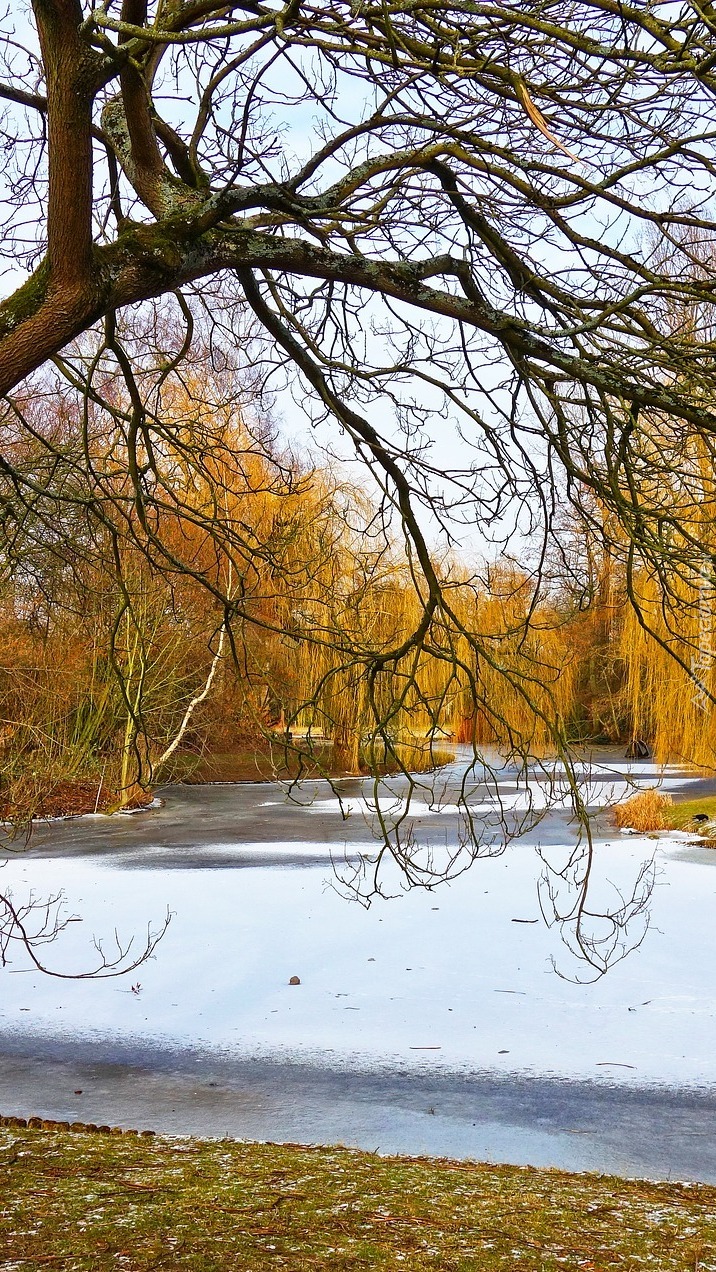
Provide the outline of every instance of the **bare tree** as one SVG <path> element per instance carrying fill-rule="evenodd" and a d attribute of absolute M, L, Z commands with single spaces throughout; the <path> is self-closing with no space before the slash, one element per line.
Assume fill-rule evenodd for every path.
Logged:
<path fill-rule="evenodd" d="M 464 474 L 454 493 L 484 525 L 503 520 L 510 501 L 541 488 L 542 523 L 549 522 L 554 474 L 595 491 L 643 551 L 661 557 L 670 518 L 654 482 L 644 489 L 639 467 L 659 459 L 643 449 L 644 420 L 666 420 L 682 452 L 689 436 L 711 437 L 711 327 L 692 316 L 711 302 L 711 272 L 693 267 L 712 236 L 711 21 L 699 8 L 580 3 L 575 6 L 327 5 L 126 3 L 122 10 L 37 0 L 33 26 L 4 37 L 7 171 L 4 251 L 28 275 L 0 308 L 0 390 L 10 391 L 105 318 L 105 350 L 120 352 L 116 314 L 184 288 L 211 311 L 217 340 L 246 342 L 246 313 L 255 315 L 250 361 L 266 375 L 294 374 L 316 410 L 338 419 L 383 485 L 410 538 L 432 612 L 441 603 L 439 586 L 415 511 L 431 472 L 416 441 L 400 447 L 400 421 L 416 424 L 442 409 L 462 418 L 480 455 L 481 473 Z M 675 324 L 675 306 L 692 318 Z"/>
<path fill-rule="evenodd" d="M 7 20 L 3 39 L 6 179 L 3 250 L 16 288 L 0 306 L 0 391 L 8 395 L 6 428 L 33 431 L 24 403 L 64 381 L 86 406 L 115 420 L 126 481 L 114 502 L 130 535 L 162 570 L 186 568 L 157 531 L 158 491 L 167 491 L 167 454 L 177 446 L 191 466 L 206 464 L 194 438 L 162 435 L 161 391 L 191 360 L 195 325 L 212 351 L 251 368 L 254 391 L 292 390 L 311 421 L 337 421 L 378 484 L 378 524 L 400 527 L 420 604 L 420 618 L 399 643 L 361 650 L 359 662 L 371 688 L 416 650 L 453 662 L 485 709 L 481 670 L 488 667 L 547 720 L 557 752 L 566 753 L 560 720 L 534 699 L 534 678 L 502 665 L 489 636 L 460 613 L 431 552 L 427 523 L 453 534 L 456 520 L 475 522 L 499 543 L 514 529 L 531 535 L 536 605 L 557 506 L 566 496 L 595 536 L 610 526 L 629 579 L 643 567 L 656 571 L 668 591 L 670 571 L 704 570 L 704 483 L 692 453 L 713 462 L 715 377 L 710 318 L 713 278 L 702 262 L 716 231 L 712 210 L 716 34 L 709 10 L 697 5 L 625 4 L 618 0 L 540 0 L 538 4 L 416 3 L 134 0 L 91 8 L 76 0 L 33 0 L 33 23 Z M 11 446 L 3 458 L 7 504 L 42 505 L 43 485 L 14 461 Z M 50 463 L 90 478 L 81 503 L 97 508 L 97 467 L 89 451 L 59 451 L 42 439 Z M 447 473 L 430 443 L 456 421 L 474 452 L 470 462 Z M 166 313 L 174 307 L 185 327 L 183 340 L 166 343 Z M 209 582 L 228 625 L 236 599 Z M 236 554 L 237 525 L 222 524 L 222 550 Z M 53 481 L 53 499 L 74 500 L 70 485 Z M 387 716 L 378 708 L 376 732 L 390 746 Z M 513 738 L 513 750 L 527 754 L 529 739 Z"/>

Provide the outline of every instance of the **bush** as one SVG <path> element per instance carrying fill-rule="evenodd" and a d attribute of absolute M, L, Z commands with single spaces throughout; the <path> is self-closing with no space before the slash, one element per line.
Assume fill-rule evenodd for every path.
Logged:
<path fill-rule="evenodd" d="M 619 828 L 629 828 L 644 832 L 667 828 L 671 822 L 664 810 L 673 806 L 672 797 L 654 788 L 650 788 L 639 792 L 623 803 L 616 806 L 614 810 L 614 820 Z"/>

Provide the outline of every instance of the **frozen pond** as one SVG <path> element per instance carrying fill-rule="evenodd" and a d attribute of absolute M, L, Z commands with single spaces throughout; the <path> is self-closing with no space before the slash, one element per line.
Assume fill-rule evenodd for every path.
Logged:
<path fill-rule="evenodd" d="M 500 855 L 477 861 L 464 875 L 431 891 L 413 890 L 365 908 L 337 892 L 332 863 L 352 862 L 375 847 L 359 781 L 343 785 L 343 808 L 325 784 L 305 783 L 297 807 L 276 784 L 171 789 L 162 808 L 128 818 L 90 818 L 43 826 L 28 853 L 7 862 L 1 882 L 19 900 L 64 889 L 69 912 L 80 916 L 44 954 L 56 970 L 80 970 L 91 963 L 92 937 L 141 935 L 170 908 L 173 919 L 153 959 L 127 979 L 99 981 L 52 980 L 31 970 L 21 956 L 0 974 L 0 1110 L 190 1133 L 352 1144 L 383 1151 L 421 1152 L 716 1181 L 716 923 L 716 854 L 679 838 L 647 838 L 615 832 L 605 816 L 595 821 L 595 898 L 628 894 L 643 862 L 657 856 L 649 926 L 640 947 L 593 984 L 574 983 L 587 972 L 541 915 L 537 885 L 546 858 L 557 866 L 567 857 L 576 832 L 562 800 Z M 417 845 L 430 843 L 436 864 L 456 851 L 461 831 L 455 800 L 460 768 L 441 772 L 434 796 L 419 790 L 407 811 L 400 782 L 380 794 L 384 816 L 404 818 Z M 506 771 L 497 790 L 475 786 L 474 815 L 493 827 L 496 798 L 516 826 L 529 798 Z M 625 764 L 609 763 L 591 771 L 588 798 L 595 807 L 624 793 Z M 652 765 L 631 765 L 633 777 L 655 781 Z M 545 807 L 545 783 L 533 781 L 532 804 Z M 684 776 L 667 772 L 664 787 L 685 786 Z"/>

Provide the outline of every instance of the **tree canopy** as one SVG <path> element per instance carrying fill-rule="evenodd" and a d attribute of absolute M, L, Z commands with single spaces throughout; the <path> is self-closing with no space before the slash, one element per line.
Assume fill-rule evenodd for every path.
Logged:
<path fill-rule="evenodd" d="M 364 3 L 227 3 L 130 0 L 91 8 L 77 0 L 34 0 L 32 24 L 6 19 L 3 45 L 6 155 L 3 250 L 14 282 L 20 265 L 28 275 L 0 307 L 0 391 L 10 392 L 104 318 L 116 340 L 116 315 L 173 293 L 198 297 L 225 343 L 245 342 L 247 313 L 253 318 L 253 367 L 291 367 L 317 407 L 337 419 L 379 474 L 411 537 L 434 604 L 438 588 L 412 506 L 420 487 L 420 449 L 408 441 L 404 457 L 382 420 L 391 413 L 414 429 L 432 409 L 462 417 L 479 455 L 457 494 L 488 525 L 529 485 L 549 521 L 549 478 L 562 469 L 568 488 L 591 488 L 642 550 L 659 562 L 671 531 L 689 529 L 689 498 L 673 510 L 669 475 L 697 435 L 711 455 L 713 386 L 712 293 L 715 37 L 709 6 L 553 0 L 536 4 Z M 669 434 L 666 464 L 649 440 L 650 429 Z M 681 553 L 703 546 L 688 532 Z"/>

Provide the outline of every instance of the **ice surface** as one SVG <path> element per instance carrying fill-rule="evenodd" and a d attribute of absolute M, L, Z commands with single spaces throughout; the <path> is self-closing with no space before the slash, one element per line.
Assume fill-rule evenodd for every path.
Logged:
<path fill-rule="evenodd" d="M 604 830 L 595 847 L 594 869 L 604 888 L 629 890 L 642 862 L 656 854 L 659 871 L 651 905 L 651 925 L 640 948 L 595 984 L 577 984 L 554 973 L 552 959 L 567 976 L 581 973 L 561 942 L 559 930 L 542 922 L 536 890 L 544 856 L 563 855 L 575 833 L 566 812 L 556 811 L 530 835 L 511 844 L 501 856 L 478 861 L 461 877 L 432 891 L 415 890 L 365 908 L 339 894 L 330 861 L 351 852 L 350 826 L 333 796 L 317 798 L 290 811 L 296 840 L 256 838 L 256 826 L 285 804 L 280 789 L 255 785 L 248 814 L 244 788 L 241 839 L 198 841 L 186 866 L 162 869 L 161 814 L 148 821 L 141 868 L 127 869 L 120 853 L 16 858 L 6 863 L 0 881 L 19 900 L 64 889 L 68 911 L 81 916 L 45 954 L 49 965 L 63 971 L 84 970 L 92 960 L 92 937 L 137 936 L 171 910 L 172 922 L 153 959 L 128 979 L 96 981 L 56 981 L 29 970 L 21 954 L 1 975 L 0 1032 L 31 1037 L 118 1038 L 177 1047 L 198 1046 L 224 1056 L 268 1056 L 371 1069 L 550 1074 L 570 1078 L 688 1087 L 716 1083 L 716 922 L 716 853 L 691 846 L 685 836 L 650 838 Z M 454 794 L 447 793 L 442 815 L 423 798 L 409 809 L 449 838 L 456 824 Z M 624 767 L 602 771 L 600 803 L 628 792 L 630 779 Z M 502 805 L 523 808 L 528 796 L 505 777 Z M 358 823 L 371 816 L 361 797 L 350 796 Z M 628 772 L 653 784 L 654 768 L 636 764 Z M 529 791 L 549 804 L 544 784 L 534 779 Z M 323 814 L 324 837 L 311 837 L 317 813 Z M 495 807 L 480 791 L 476 812 Z M 391 794 L 385 810 L 394 817 L 396 802 Z M 666 789 L 677 775 L 665 774 Z"/>

